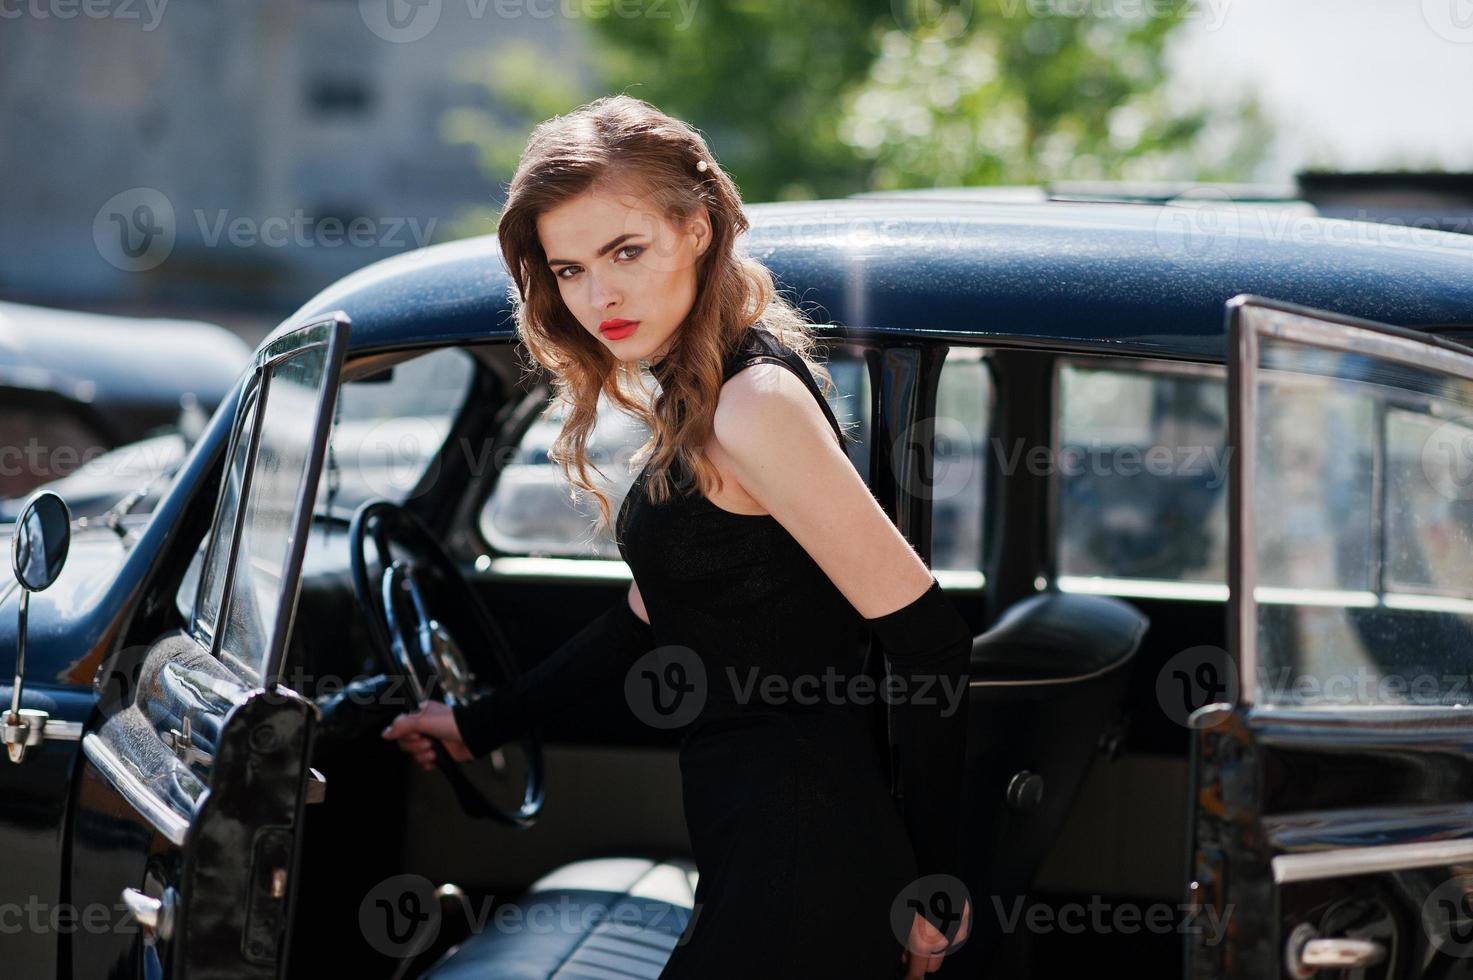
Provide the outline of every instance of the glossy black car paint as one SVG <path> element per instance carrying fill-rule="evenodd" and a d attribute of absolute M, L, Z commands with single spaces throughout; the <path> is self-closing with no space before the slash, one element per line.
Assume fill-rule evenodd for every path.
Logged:
<path fill-rule="evenodd" d="M 1339 222 L 1309 221 L 1296 236 L 1250 222 L 1228 238 L 1182 236 L 1162 208 L 1087 204 L 956 206 L 847 201 L 749 207 L 754 226 L 745 246 L 799 296 L 812 318 L 878 348 L 870 351 L 878 448 L 889 444 L 933 405 L 942 347 L 950 341 L 1021 350 L 1082 351 L 1220 362 L 1225 355 L 1223 303 L 1245 291 L 1424 330 L 1467 329 L 1473 322 L 1473 241 L 1446 235 L 1433 246 L 1401 248 L 1336 240 Z M 191 554 L 179 543 L 195 541 L 208 520 L 235 399 L 229 396 L 131 548 L 109 533 L 79 535 L 60 582 L 32 602 L 26 705 L 52 702 L 59 716 L 97 726 L 106 707 L 126 696 L 140 650 L 116 648 L 126 638 L 152 638 L 173 626 L 172 598 L 154 594 L 155 583 L 176 581 Z M 51 743 L 26 766 L 9 767 L 0 783 L 0 853 L 8 854 L 5 901 L 67 902 L 175 871 L 179 858 L 141 821 L 108 819 L 108 795 L 94 774 L 84 785 L 77 743 Z M 420 250 L 361 270 L 311 300 L 276 332 L 330 310 L 345 310 L 354 321 L 348 354 L 513 339 L 507 287 L 494 236 Z M 1031 591 L 1032 577 L 1047 566 L 1037 484 L 1024 478 L 991 497 L 1017 509 L 1005 520 L 993 511 L 994 535 L 984 570 L 997 589 L 975 627 Z M 16 975 L 134 976 L 140 967 L 132 937 L 96 938 L 45 931 L 1 937 L 7 962 L 25 965 Z M 871 461 L 876 497 L 924 556 L 929 542 L 927 501 L 904 492 L 906 471 L 882 451 Z M 1052 410 L 1042 387 L 1003 378 L 1001 425 L 1035 437 Z M 1459 765 L 1428 769 L 1419 762 L 1408 773 L 1448 796 L 1467 795 L 1467 777 Z M 220 942 L 202 975 L 254 976 L 238 943 Z M 1352 801 L 1365 775 L 1320 771 L 1312 792 Z M 1228 810 L 1222 840 L 1224 866 L 1261 857 L 1261 845 L 1232 835 Z M 15 651 L 13 601 L 0 604 L 0 650 Z M 1349 737 L 1331 722 L 1321 730 L 1287 732 L 1286 740 L 1316 736 L 1329 745 Z M 419 497 L 425 516 L 448 532 L 443 496 Z M 254 887 L 243 860 L 238 879 L 213 883 L 231 895 Z M 1250 783 L 1224 805 L 1251 808 L 1263 801 Z M 1224 780 L 1248 770 L 1224 754 Z M 1199 976 L 1226 968 L 1199 954 Z M 1291 772 L 1293 756 L 1284 754 L 1271 771 Z M 1408 760 L 1388 751 L 1386 774 Z M 1448 733 L 1449 746 L 1462 744 L 1460 731 Z M 286 771 L 283 786 L 302 775 Z"/>

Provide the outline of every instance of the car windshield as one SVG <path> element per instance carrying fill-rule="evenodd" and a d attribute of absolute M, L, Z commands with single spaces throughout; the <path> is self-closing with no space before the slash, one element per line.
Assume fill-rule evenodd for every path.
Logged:
<path fill-rule="evenodd" d="M 314 512 L 348 516 L 364 501 L 381 498 L 403 503 L 419 485 L 468 394 L 475 375 L 475 359 L 462 348 L 444 347 L 420 353 L 358 378 L 351 377 L 364 366 L 345 365 L 344 374 L 351 379 L 341 385 L 326 460 L 317 491 Z"/>

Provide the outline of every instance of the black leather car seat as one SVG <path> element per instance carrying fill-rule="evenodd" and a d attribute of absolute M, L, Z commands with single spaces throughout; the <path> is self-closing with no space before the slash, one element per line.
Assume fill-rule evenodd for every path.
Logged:
<path fill-rule="evenodd" d="M 428 980 L 616 980 L 656 979 L 692 917 L 696 876 L 694 865 L 687 860 L 614 857 L 578 861 L 558 868 L 534 883 L 515 904 L 514 914 L 492 913 L 476 933 L 444 954 L 422 977 Z"/>

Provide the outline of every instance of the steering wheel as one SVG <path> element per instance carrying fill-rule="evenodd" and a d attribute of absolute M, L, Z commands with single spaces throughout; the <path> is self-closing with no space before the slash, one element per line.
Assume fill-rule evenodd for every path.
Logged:
<path fill-rule="evenodd" d="M 356 602 L 367 620 L 376 651 L 388 674 L 404 679 L 421 707 L 431 699 L 450 704 L 474 700 L 490 690 L 475 674 L 450 629 L 430 609 L 444 609 L 451 624 L 490 652 L 482 659 L 502 683 L 511 683 L 520 672 L 502 630 L 430 529 L 415 514 L 388 500 L 370 500 L 361 505 L 352 516 L 349 535 L 350 563 Z M 521 805 L 513 811 L 499 804 L 474 785 L 438 739 L 431 738 L 438 767 L 450 782 L 462 808 L 470 817 L 487 818 L 521 829 L 532 826 L 545 801 L 544 766 L 540 732 L 532 728 L 520 739 L 527 763 Z M 370 559 L 376 567 L 376 574 L 369 573 Z"/>

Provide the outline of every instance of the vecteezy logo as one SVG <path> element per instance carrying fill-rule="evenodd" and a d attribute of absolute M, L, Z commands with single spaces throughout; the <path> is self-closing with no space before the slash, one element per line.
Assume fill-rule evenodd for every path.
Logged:
<path fill-rule="evenodd" d="M 945 939 L 946 946 L 932 955 L 949 954 L 959 949 L 970 935 L 970 930 L 965 934 L 960 934 L 970 894 L 965 884 L 954 876 L 943 874 L 932 874 L 923 876 L 902 889 L 893 900 L 890 917 L 893 933 L 903 947 L 909 948 L 910 936 L 918 915 L 938 930 Z"/>
<path fill-rule="evenodd" d="M 1456 43 L 1473 43 L 1473 0 L 1422 0 L 1422 15 L 1427 24 L 1440 38 Z"/>
<path fill-rule="evenodd" d="M 1156 688 L 1158 702 L 1166 715 L 1179 725 L 1186 726 L 1193 711 L 1213 702 L 1236 703 L 1239 691 L 1239 680 L 1236 666 L 1225 649 L 1216 646 L 1204 645 L 1186 649 L 1170 658 L 1158 673 Z"/>
<path fill-rule="evenodd" d="M 104 203 L 95 216 L 93 230 L 95 245 L 100 255 L 110 264 L 126 272 L 139 272 L 155 268 L 166 259 L 174 247 L 176 236 L 175 212 L 171 201 L 161 192 L 153 188 L 139 187 L 120 192 Z"/>
<path fill-rule="evenodd" d="M 896 25 L 901 31 L 914 37 L 923 34 L 948 39 L 960 35 L 971 20 L 975 0 L 891 0 L 891 7 Z"/>
<path fill-rule="evenodd" d="M 415 956 L 427 949 L 439 935 L 442 916 L 434 885 L 421 875 L 403 874 L 386 879 L 368 891 L 360 905 L 359 918 L 361 932 L 370 946 L 384 955 L 403 958 Z"/>
<path fill-rule="evenodd" d="M 979 453 L 972 450 L 974 442 L 965 424 L 955 418 L 940 416 L 919 421 L 904 430 L 892 447 L 891 465 L 897 479 L 911 495 L 922 499 L 947 500 L 962 492 L 971 484 L 979 466 Z"/>
<path fill-rule="evenodd" d="M 707 697 L 707 679 L 704 664 L 694 650 L 683 646 L 674 645 L 656 648 L 635 661 L 625 677 L 625 697 L 632 711 L 642 722 L 658 729 L 672 729 L 682 727 L 695 720 L 703 708 Z"/>
<path fill-rule="evenodd" d="M 1473 500 L 1473 417 L 1446 421 L 1436 427 L 1423 443 L 1421 461 L 1424 475 L 1433 489 L 1448 500 Z"/>
<path fill-rule="evenodd" d="M 359 0 L 360 17 L 371 32 L 382 39 L 392 43 L 407 43 L 423 39 L 437 25 L 442 9 L 442 0 Z"/>
<path fill-rule="evenodd" d="M 350 458 L 338 458 L 338 464 L 343 467 L 354 466 L 360 481 L 376 495 L 401 500 L 414 496 L 416 484 L 428 490 L 438 474 L 439 458 L 438 449 L 444 441 L 445 431 L 429 419 L 420 417 L 388 418 L 365 430 L 353 447 Z"/>
<path fill-rule="evenodd" d="M 1232 198 L 1220 188 L 1203 186 L 1191 189 L 1190 193 L 1159 207 L 1154 224 L 1154 238 L 1157 249 L 1171 261 L 1180 264 L 1189 264 L 1211 255 L 1223 256 L 1235 247 L 1245 219 Z"/>
<path fill-rule="evenodd" d="M 1447 955 L 1462 958 L 1473 956 L 1473 893 L 1473 876 L 1457 876 L 1444 882 L 1430 892 L 1421 907 L 1421 917 L 1425 931 L 1434 946 Z"/>

